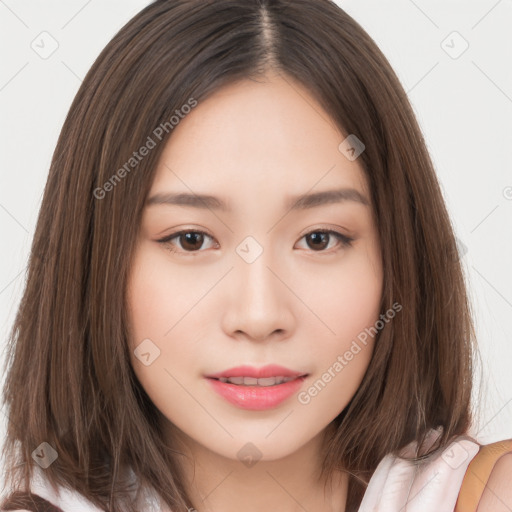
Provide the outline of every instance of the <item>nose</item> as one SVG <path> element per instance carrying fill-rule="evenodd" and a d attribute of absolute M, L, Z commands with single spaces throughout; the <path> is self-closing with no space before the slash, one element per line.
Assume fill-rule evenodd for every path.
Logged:
<path fill-rule="evenodd" d="M 231 290 L 223 320 L 223 328 L 227 335 L 240 339 L 246 338 L 255 341 L 264 341 L 268 339 L 283 339 L 292 335 L 295 325 L 294 307 L 297 308 L 300 303 L 290 289 L 290 275 L 282 270 L 282 265 L 278 265 L 270 256 L 271 251 L 263 250 L 262 254 L 254 261 L 250 263 L 237 256 L 235 267 L 231 273 Z"/>

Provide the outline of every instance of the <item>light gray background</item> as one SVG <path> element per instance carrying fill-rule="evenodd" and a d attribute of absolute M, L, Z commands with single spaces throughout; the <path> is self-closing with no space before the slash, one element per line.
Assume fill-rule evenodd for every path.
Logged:
<path fill-rule="evenodd" d="M 483 443 L 512 437 L 512 339 L 509 321 L 512 317 L 512 180 L 510 147 L 512 139 L 512 0 L 449 1 L 443 0 L 338 0 L 338 4 L 357 20 L 369 33 L 391 62 L 411 100 L 433 158 L 461 248 L 475 314 L 484 374 L 480 422 L 473 427 L 473 434 Z M 0 139 L 1 143 L 0 192 L 0 349 L 4 347 L 23 289 L 27 259 L 51 158 L 64 118 L 83 78 L 98 54 L 116 32 L 148 2 L 139 0 L 76 0 L 43 2 L 0 0 L 1 67 L 0 72 Z M 47 52 L 57 42 L 59 47 L 44 60 L 30 45 Z M 0 412 L 0 435 L 3 440 L 7 419 L 3 408 Z"/>

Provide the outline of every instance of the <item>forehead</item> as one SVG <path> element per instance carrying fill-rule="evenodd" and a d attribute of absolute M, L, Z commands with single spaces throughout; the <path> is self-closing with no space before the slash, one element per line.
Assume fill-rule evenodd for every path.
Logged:
<path fill-rule="evenodd" d="M 305 87 L 287 76 L 268 75 L 265 81 L 257 82 L 248 79 L 223 87 L 201 102 L 185 116 L 173 130 L 159 161 L 152 191 L 171 188 L 181 191 L 212 189 L 225 196 L 234 190 L 259 193 L 275 189 L 286 191 L 288 196 L 303 194 L 317 184 L 319 189 L 338 187 L 354 187 L 366 194 L 366 182 L 362 168 L 357 160 L 351 161 L 338 149 L 345 136 Z"/>

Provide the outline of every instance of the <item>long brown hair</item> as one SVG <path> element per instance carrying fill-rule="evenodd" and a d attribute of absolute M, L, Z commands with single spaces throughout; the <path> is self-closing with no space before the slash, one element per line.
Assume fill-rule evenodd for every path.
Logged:
<path fill-rule="evenodd" d="M 33 464 L 31 453 L 44 441 L 56 450 L 58 457 L 44 472 L 50 482 L 73 488 L 103 510 L 135 510 L 128 498 L 128 482 L 122 478 L 122 468 L 129 465 L 143 484 L 150 484 L 174 511 L 193 506 L 186 494 L 178 451 L 165 444 L 158 422 L 159 413 L 135 377 L 129 358 L 125 288 L 143 207 L 162 148 L 172 134 L 172 116 L 179 116 L 225 85 L 246 78 L 257 79 L 270 69 L 307 87 L 344 135 L 355 134 L 366 146 L 359 158 L 369 184 L 381 243 L 384 274 L 382 312 L 398 302 L 404 309 L 379 332 L 372 358 L 362 384 L 346 408 L 333 422 L 323 467 L 326 476 L 337 468 L 351 473 L 347 511 L 357 508 L 368 480 L 381 458 L 415 440 L 421 445 L 429 428 L 444 427 L 432 450 L 446 446 L 454 436 L 467 433 L 471 425 L 472 362 L 474 353 L 474 328 L 453 230 L 426 146 L 405 91 L 384 55 L 361 26 L 331 0 L 157 0 L 141 11 L 119 31 L 97 58 L 73 101 L 54 152 L 31 251 L 26 286 L 9 340 L 4 395 L 9 421 L 5 445 L 7 482 L 28 486 Z M 133 153 L 149 143 L 149 136 L 155 144 L 145 157 L 135 158 Z"/>

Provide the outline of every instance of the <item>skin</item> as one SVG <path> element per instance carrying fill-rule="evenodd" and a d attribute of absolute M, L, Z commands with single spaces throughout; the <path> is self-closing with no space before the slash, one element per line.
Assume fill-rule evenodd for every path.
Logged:
<path fill-rule="evenodd" d="M 174 129 L 159 162 L 149 195 L 170 192 L 201 193 L 215 195 L 227 201 L 230 211 L 155 203 L 144 210 L 128 285 L 132 364 L 138 380 L 161 413 L 169 446 L 178 441 L 196 464 L 185 463 L 189 493 L 197 511 L 260 511 L 267 507 L 284 512 L 345 510 L 348 476 L 340 471 L 325 492 L 319 477 L 321 443 L 333 419 L 342 412 L 359 387 L 374 351 L 372 338 L 320 392 L 304 405 L 295 394 L 277 407 L 266 411 L 245 410 L 233 405 L 213 391 L 204 376 L 243 364 L 259 367 L 273 362 L 309 375 L 298 392 L 306 390 L 351 347 L 358 334 L 378 321 L 383 279 L 379 238 L 374 221 L 367 182 L 358 159 L 351 161 L 337 148 L 346 137 L 307 90 L 289 77 L 268 74 L 265 81 L 244 80 L 221 89 L 191 111 Z M 285 208 L 286 197 L 336 188 L 354 188 L 367 198 L 369 205 L 350 200 L 294 211 Z M 264 251 L 253 263 L 247 263 L 235 250 L 248 235 L 254 238 Z M 148 337 L 161 353 L 148 367 L 133 355 L 135 348 Z M 241 462 L 236 453 L 249 442 L 258 448 L 261 458 L 251 468 Z M 209 236 L 193 240 L 180 236 L 165 244 L 157 241 L 181 229 L 205 231 Z M 325 227 L 355 239 L 346 247 L 334 236 L 306 236 Z"/>

